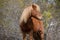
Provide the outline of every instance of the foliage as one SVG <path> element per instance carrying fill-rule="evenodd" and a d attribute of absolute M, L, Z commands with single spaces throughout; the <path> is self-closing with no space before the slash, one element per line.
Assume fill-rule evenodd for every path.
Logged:
<path fill-rule="evenodd" d="M 56 0 L 57 7 L 58 6 L 60 6 L 60 0 Z"/>
<path fill-rule="evenodd" d="M 21 8 L 25 6 L 24 1 L 25 0 L 18 0 L 19 4 Z"/>
<path fill-rule="evenodd" d="M 43 15 L 46 20 L 48 20 L 52 18 L 51 13 L 48 11 L 44 11 Z"/>
<path fill-rule="evenodd" d="M 45 27 L 48 27 L 48 22 L 52 17 L 51 13 L 48 11 L 44 11 L 43 14 L 43 16 L 45 20 L 44 19 Z"/>

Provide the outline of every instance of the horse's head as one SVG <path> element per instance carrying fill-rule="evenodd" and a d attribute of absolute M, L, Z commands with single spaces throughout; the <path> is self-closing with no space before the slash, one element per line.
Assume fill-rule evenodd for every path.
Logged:
<path fill-rule="evenodd" d="M 34 17 L 38 19 L 42 19 L 42 16 L 40 12 L 40 8 L 37 4 L 33 4 L 32 6 L 33 10 L 31 12 L 32 17 Z"/>
<path fill-rule="evenodd" d="M 22 23 L 24 20 L 25 24 L 29 18 L 30 16 L 31 18 L 31 15 L 39 19 L 43 18 L 42 17 L 42 15 L 40 13 L 40 8 L 37 4 L 33 4 L 29 6 L 24 9 L 20 18 L 19 22 Z"/>

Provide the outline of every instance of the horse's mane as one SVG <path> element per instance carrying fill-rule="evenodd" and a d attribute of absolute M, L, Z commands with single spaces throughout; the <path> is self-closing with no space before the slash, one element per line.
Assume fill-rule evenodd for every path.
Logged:
<path fill-rule="evenodd" d="M 31 6 L 34 5 L 35 6 L 37 11 L 40 11 L 40 7 L 36 4 L 33 4 L 30 6 L 26 7 L 22 13 L 22 14 L 19 21 L 21 23 L 24 21 L 26 23 L 28 19 L 31 15 L 31 10 L 33 10 L 33 7 Z"/>

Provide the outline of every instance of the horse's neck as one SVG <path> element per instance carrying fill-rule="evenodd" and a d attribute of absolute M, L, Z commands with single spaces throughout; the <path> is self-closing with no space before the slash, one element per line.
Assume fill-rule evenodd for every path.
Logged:
<path fill-rule="evenodd" d="M 31 19 L 33 23 L 37 22 L 41 21 L 37 19 L 38 18 L 32 17 L 31 18 Z"/>

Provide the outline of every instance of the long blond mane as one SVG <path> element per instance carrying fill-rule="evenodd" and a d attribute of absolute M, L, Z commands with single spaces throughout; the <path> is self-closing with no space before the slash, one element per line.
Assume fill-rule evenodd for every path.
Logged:
<path fill-rule="evenodd" d="M 27 7 L 23 10 L 23 11 L 19 21 L 19 23 L 22 23 L 24 21 L 26 23 L 29 17 L 30 15 L 31 17 L 31 10 L 33 10 L 32 5 Z M 40 11 L 40 7 L 36 4 L 32 4 L 34 5 L 38 8 L 35 10 Z"/>

